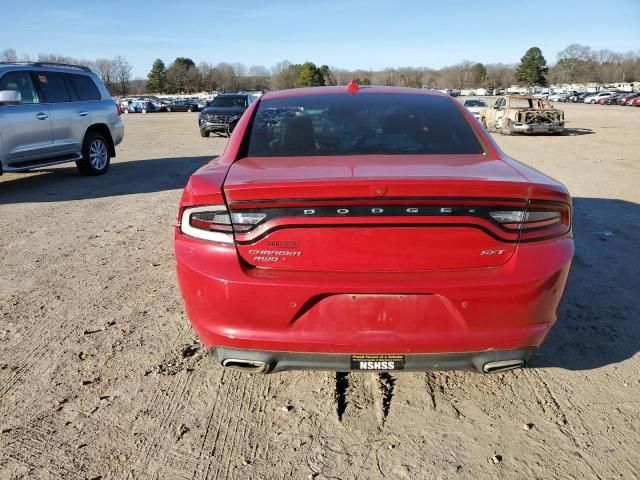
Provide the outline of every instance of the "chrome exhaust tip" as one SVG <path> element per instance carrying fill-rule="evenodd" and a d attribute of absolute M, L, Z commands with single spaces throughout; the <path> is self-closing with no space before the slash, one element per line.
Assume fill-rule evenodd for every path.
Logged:
<path fill-rule="evenodd" d="M 232 358 L 222 359 L 222 367 L 229 368 L 257 373 L 265 373 L 269 370 L 269 365 L 267 362 L 256 360 L 236 359 Z"/>
<path fill-rule="evenodd" d="M 514 369 L 524 367 L 525 361 L 521 359 L 515 359 L 513 360 L 507 360 L 488 362 L 483 365 L 482 370 L 485 373 L 492 373 L 501 372 Z"/>

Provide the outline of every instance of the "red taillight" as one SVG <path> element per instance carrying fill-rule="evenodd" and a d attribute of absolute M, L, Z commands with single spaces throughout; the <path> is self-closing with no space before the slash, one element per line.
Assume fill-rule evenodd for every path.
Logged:
<path fill-rule="evenodd" d="M 567 234 L 571 229 L 571 213 L 570 206 L 566 204 L 557 202 L 531 201 L 525 210 L 494 210 L 489 213 L 492 219 L 499 223 L 506 231 L 520 231 L 520 242 L 542 240 L 557 237 Z"/>
<path fill-rule="evenodd" d="M 180 228 L 183 233 L 192 237 L 222 243 L 233 243 L 233 230 L 230 217 L 225 205 L 209 205 L 211 206 L 194 207 L 186 208 L 182 213 L 180 221 Z"/>

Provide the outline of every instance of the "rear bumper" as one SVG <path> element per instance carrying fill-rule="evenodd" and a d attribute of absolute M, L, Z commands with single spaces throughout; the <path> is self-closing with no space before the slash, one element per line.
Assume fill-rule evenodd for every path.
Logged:
<path fill-rule="evenodd" d="M 246 350 L 220 347 L 212 349 L 211 353 L 216 362 L 221 366 L 259 373 L 272 373 L 288 370 L 324 370 L 346 372 L 351 371 L 351 355 L 343 354 L 312 353 Z M 534 347 L 515 350 L 430 354 L 415 354 L 405 355 L 405 363 L 402 371 L 454 370 L 468 370 L 483 373 L 490 373 L 524 366 L 535 351 Z"/>
<path fill-rule="evenodd" d="M 122 141 L 124 137 L 124 129 L 125 131 L 124 123 L 118 119 L 111 127 L 111 133 L 114 145 L 115 146 L 119 145 Z"/>
<path fill-rule="evenodd" d="M 234 348 L 244 350 L 339 354 L 374 353 L 418 354 L 479 352 L 539 347 L 556 320 L 556 314 L 567 280 L 574 248 L 572 239 L 566 238 L 519 245 L 511 259 L 499 267 L 462 270 L 409 272 L 306 272 L 248 268 L 240 262 L 235 246 L 195 240 L 176 232 L 175 243 L 178 278 L 188 317 L 205 346 Z"/>

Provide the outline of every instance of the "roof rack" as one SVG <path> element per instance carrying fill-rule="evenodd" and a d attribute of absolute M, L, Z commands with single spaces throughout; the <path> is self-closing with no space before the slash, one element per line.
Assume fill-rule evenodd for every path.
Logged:
<path fill-rule="evenodd" d="M 63 63 L 53 62 L 41 62 L 19 61 L 13 62 L 0 62 L 0 65 L 26 65 L 38 67 L 47 67 L 45 66 L 53 67 L 66 68 L 77 69 L 89 72 L 91 72 L 90 68 L 86 66 L 80 65 Z"/>

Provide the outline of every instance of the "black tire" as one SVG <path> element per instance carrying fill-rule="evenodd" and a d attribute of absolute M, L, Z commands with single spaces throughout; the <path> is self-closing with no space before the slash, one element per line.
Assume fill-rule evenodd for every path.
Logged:
<path fill-rule="evenodd" d="M 110 148 L 106 139 L 100 134 L 96 132 L 88 132 L 85 137 L 82 149 L 82 160 L 77 161 L 76 164 L 81 173 L 85 175 L 102 175 L 109 169 L 111 157 Z"/>
<path fill-rule="evenodd" d="M 201 137 L 208 137 L 210 136 L 210 132 L 208 131 L 200 130 Z"/>

